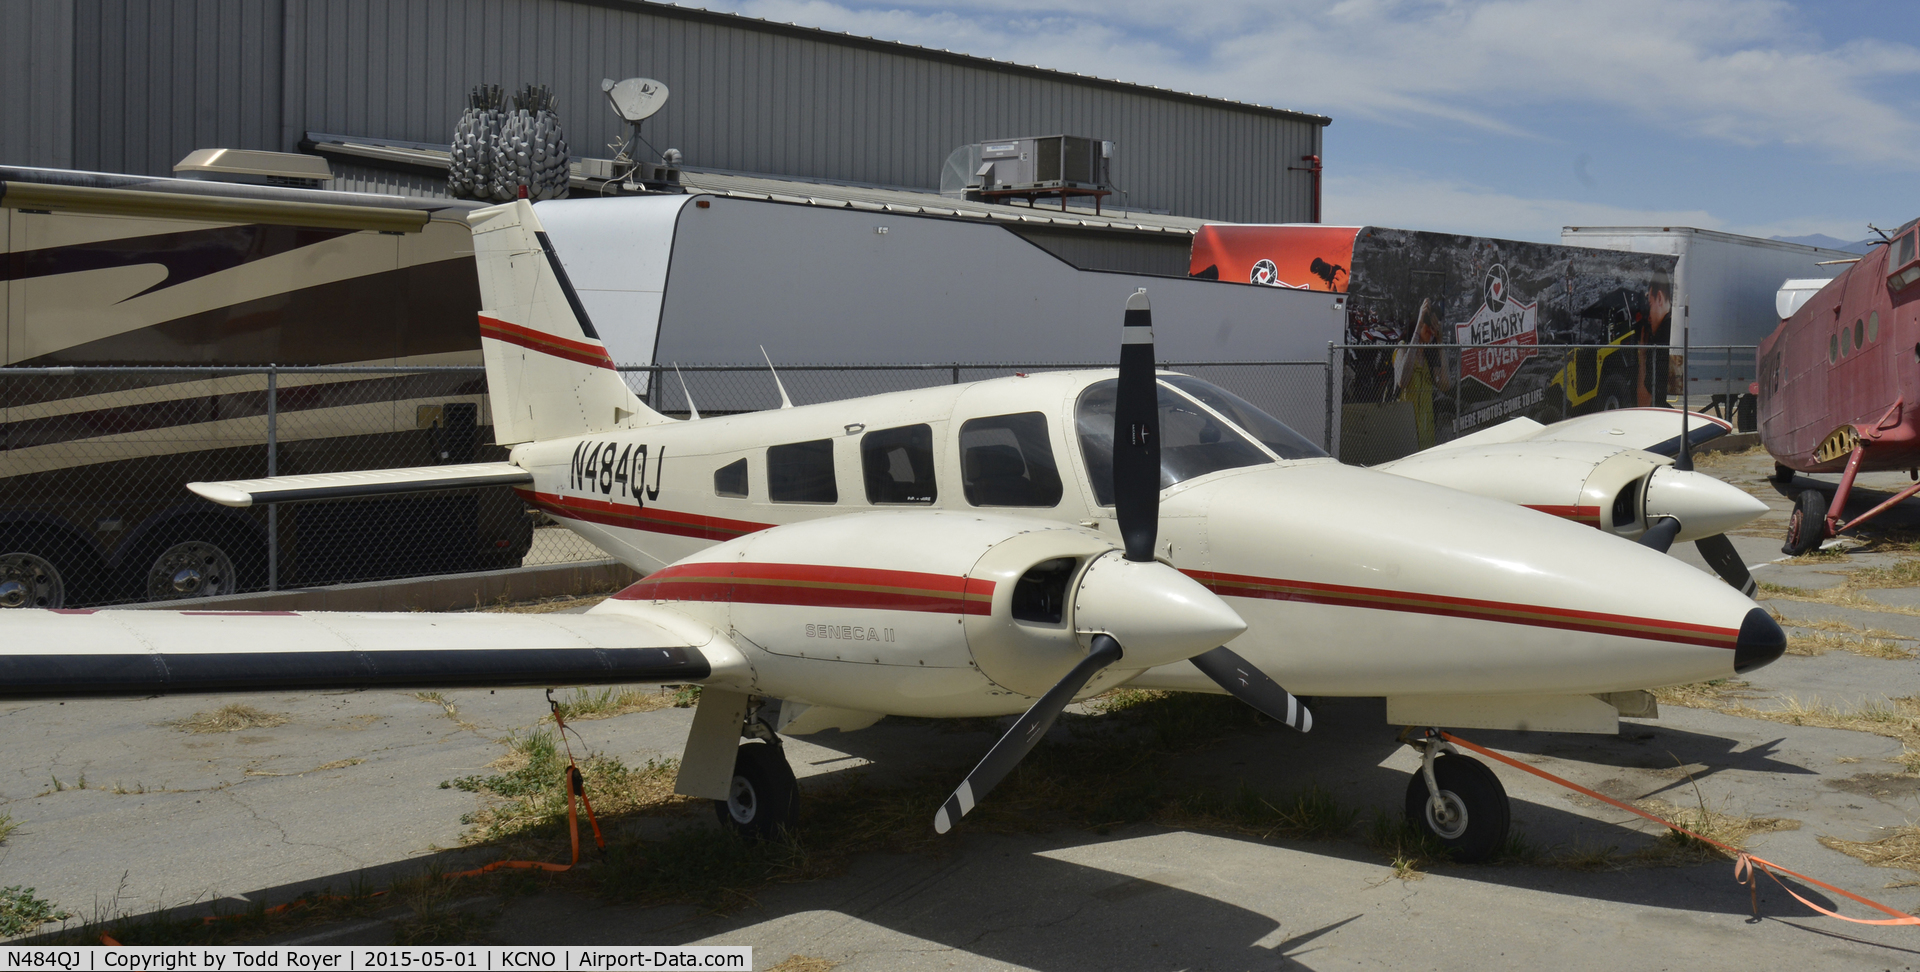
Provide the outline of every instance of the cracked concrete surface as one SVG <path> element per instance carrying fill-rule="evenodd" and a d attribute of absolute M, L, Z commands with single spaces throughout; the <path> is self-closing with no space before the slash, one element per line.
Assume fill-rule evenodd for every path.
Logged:
<path fill-rule="evenodd" d="M 1326 842 L 1269 841 L 1148 826 L 1010 837 L 960 829 L 937 855 L 865 855 L 835 878 L 766 888 L 749 909 L 718 917 L 687 907 L 636 907 L 552 893 L 504 901 L 489 934 L 503 944 L 753 944 L 761 968 L 794 954 L 828 957 L 847 970 L 1023 968 L 1063 972 L 1098 969 L 1851 968 L 1920 968 L 1920 929 L 1859 927 L 1815 917 L 1764 880 L 1757 923 L 1727 861 L 1680 867 L 1577 871 L 1542 866 L 1442 867 L 1406 882 L 1360 840 L 1376 807 L 1397 814 L 1415 756 L 1395 742 L 1378 699 L 1322 699 L 1309 737 L 1271 726 L 1186 755 L 1169 770 L 1195 787 L 1251 786 L 1278 797 L 1317 782 L 1363 815 L 1351 838 Z M 248 703 L 292 717 L 287 725 L 214 736 L 191 736 L 164 724 L 227 699 L 166 699 L 0 705 L 0 807 L 24 825 L 0 851 L 0 884 L 27 884 L 84 916 L 95 902 L 126 912 L 221 897 L 285 899 L 300 888 L 348 885 L 356 872 L 429 858 L 454 845 L 476 797 L 437 783 L 486 770 L 506 734 L 531 727 L 546 710 L 539 691 L 446 692 L 459 716 L 403 692 L 255 696 Z M 1716 811 L 1800 820 L 1801 828 L 1757 835 L 1749 846 L 1764 857 L 1902 909 L 1920 909 L 1920 889 L 1885 886 L 1917 875 L 1869 867 L 1817 844 L 1819 835 L 1871 840 L 1883 828 L 1919 819 L 1920 779 L 1903 774 L 1898 740 L 1665 706 L 1660 720 L 1626 720 L 1618 737 L 1472 732 L 1465 736 L 1612 796 L 1694 806 L 1697 792 Z M 858 766 L 881 774 L 934 764 L 964 769 L 990 742 L 989 734 L 889 720 L 861 733 L 795 739 L 789 753 L 805 789 Z M 1658 827 L 1505 766 L 1497 766 L 1525 841 L 1548 854 L 1612 847 L 1626 856 L 1658 840 Z M 1920 692 L 1915 662 L 1835 653 L 1786 658 L 1748 678 L 1762 708 L 1790 695 L 1849 707 Z M 692 713 L 667 709 L 577 724 L 590 746 L 630 761 L 677 754 Z M 1761 481 L 1771 461 L 1746 457 L 1706 468 L 1764 497 L 1777 511 L 1734 539 L 1750 565 L 1776 559 L 1787 503 Z M 1883 629 L 1920 649 L 1920 615 L 1779 599 L 1768 603 L 1790 620 Z M 1831 564 L 1761 567 L 1758 578 L 1808 589 L 1840 582 L 1843 571 L 1913 555 L 1868 551 Z M 363 922 L 290 936 L 318 943 L 381 942 L 385 925 Z M 1675 555 L 1699 564 L 1690 545 Z"/>

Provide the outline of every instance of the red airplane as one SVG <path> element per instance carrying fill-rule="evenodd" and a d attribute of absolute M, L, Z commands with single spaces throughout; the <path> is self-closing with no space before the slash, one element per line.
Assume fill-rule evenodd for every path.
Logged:
<path fill-rule="evenodd" d="M 1908 222 L 1813 296 L 1759 346 L 1756 393 L 1761 441 L 1777 462 L 1775 484 L 1796 501 L 1783 553 L 1802 554 L 1841 532 L 1858 527 L 1920 491 L 1920 285 L 1920 219 Z M 1859 472 L 1911 470 L 1916 482 L 1858 516 L 1846 517 L 1847 503 Z M 1817 481 L 1795 480 L 1794 473 L 1843 473 L 1836 488 Z"/>

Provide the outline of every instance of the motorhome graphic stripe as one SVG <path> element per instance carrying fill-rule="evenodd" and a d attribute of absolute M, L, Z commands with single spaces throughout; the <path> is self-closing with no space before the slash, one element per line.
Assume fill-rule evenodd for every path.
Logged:
<path fill-rule="evenodd" d="M 630 503 L 585 499 L 516 488 L 516 492 L 529 503 L 555 516 L 628 529 L 713 540 L 727 540 L 768 528 L 774 524 L 734 520 L 649 507 L 637 507 Z"/>
<path fill-rule="evenodd" d="M 1281 600 L 1414 613 L 1561 629 L 1734 650 L 1739 636 L 1739 629 L 1585 611 L 1402 591 L 1395 591 L 1191 570 L 1184 572 L 1220 596 Z"/>
<path fill-rule="evenodd" d="M 1598 506 L 1560 505 L 1527 505 L 1527 508 L 1558 517 L 1597 527 L 1600 527 L 1600 511 Z"/>
<path fill-rule="evenodd" d="M 603 344 L 578 341 L 516 325 L 481 314 L 478 318 L 480 333 L 483 338 L 489 338 L 579 363 L 613 370 L 614 366 Z"/>
<path fill-rule="evenodd" d="M 798 564 L 742 563 L 698 563 L 677 565 L 660 570 L 613 596 L 621 600 L 722 601 L 726 602 L 891 610 L 983 616 L 990 614 L 994 582 L 960 576 L 893 570 Z"/>

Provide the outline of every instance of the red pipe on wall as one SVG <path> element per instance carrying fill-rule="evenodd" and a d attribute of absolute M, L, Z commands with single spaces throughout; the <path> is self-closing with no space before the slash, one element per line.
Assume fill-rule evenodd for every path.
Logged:
<path fill-rule="evenodd" d="M 1322 161 L 1320 155 L 1302 155 L 1301 160 L 1309 163 L 1309 165 L 1300 167 L 1289 167 L 1289 171 L 1304 171 L 1309 173 L 1312 180 L 1312 196 L 1311 223 L 1321 223 L 1321 174 L 1323 170 Z"/>

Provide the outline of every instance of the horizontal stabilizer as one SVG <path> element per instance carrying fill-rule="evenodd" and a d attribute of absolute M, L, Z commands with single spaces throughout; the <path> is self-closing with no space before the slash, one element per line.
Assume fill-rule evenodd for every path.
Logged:
<path fill-rule="evenodd" d="M 0 612 L 0 698 L 242 692 L 274 690 L 488 686 L 549 686 L 702 681 L 738 657 L 738 652 L 699 623 L 670 612 L 649 613 L 624 604 L 622 613 L 576 615 L 182 611 L 108 610 L 21 610 Z"/>
<path fill-rule="evenodd" d="M 188 483 L 188 488 L 205 499 L 231 507 L 246 507 L 266 503 L 339 499 L 437 490 L 527 484 L 534 480 L 530 472 L 510 463 L 480 463 L 273 477 L 254 480 Z"/>
<path fill-rule="evenodd" d="M 1669 457 L 1677 456 L 1680 451 L 1681 414 L 1678 409 L 1639 407 L 1591 413 L 1546 425 L 1521 417 L 1433 447 L 1415 455 L 1435 455 L 1459 449 L 1515 442 L 1588 442 L 1642 450 Z M 1688 419 L 1688 438 L 1690 447 L 1696 447 L 1732 432 L 1732 425 L 1725 420 L 1711 415 L 1694 412 Z"/>

